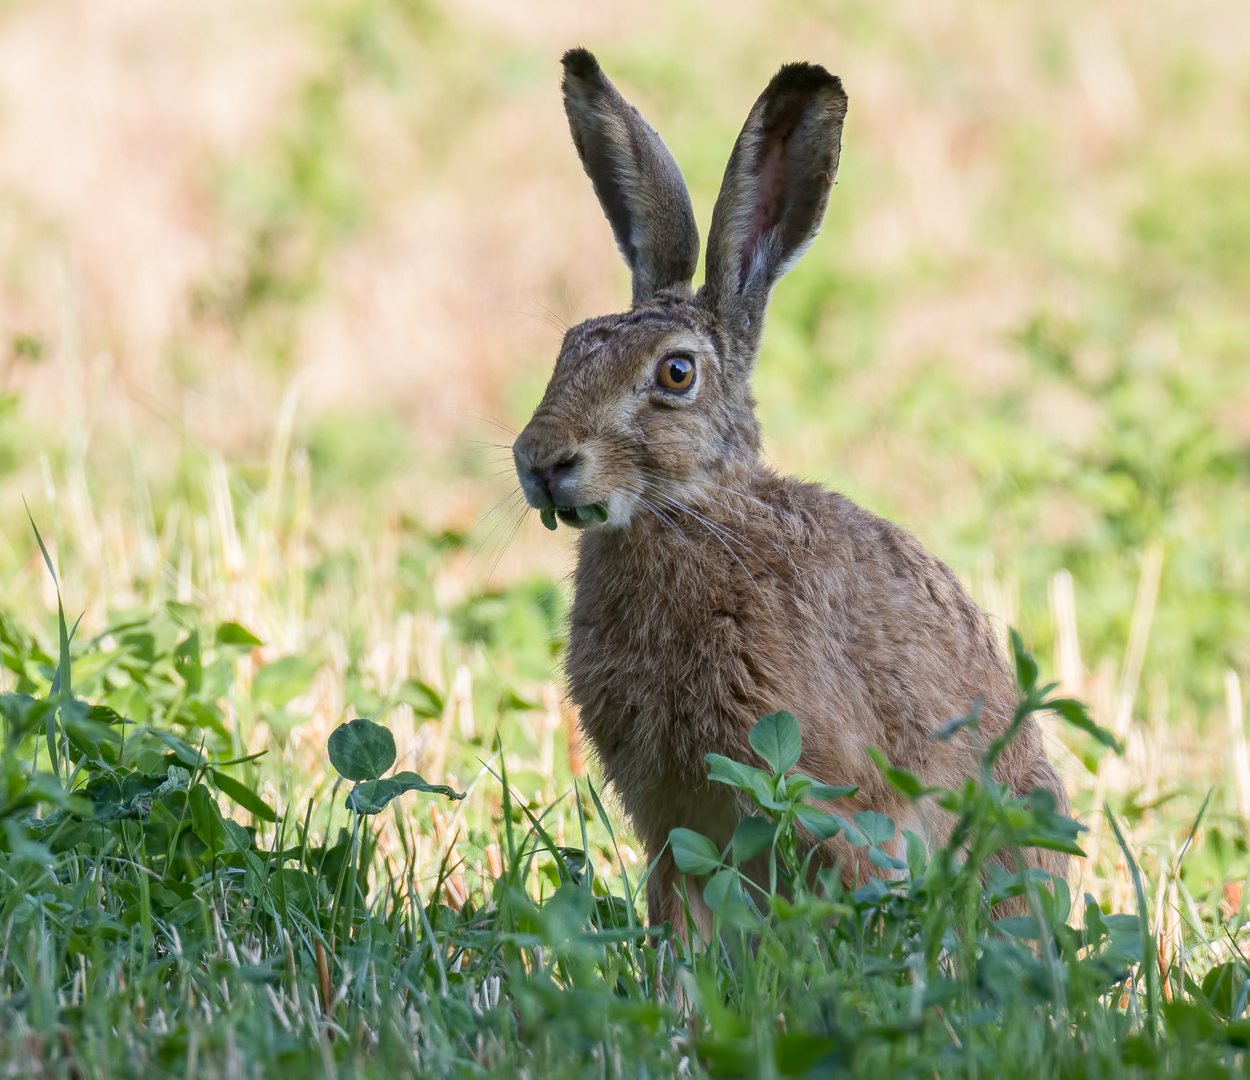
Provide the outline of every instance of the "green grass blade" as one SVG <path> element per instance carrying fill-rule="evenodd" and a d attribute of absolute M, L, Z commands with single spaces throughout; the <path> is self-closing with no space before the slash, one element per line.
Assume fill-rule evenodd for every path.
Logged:
<path fill-rule="evenodd" d="M 1143 964 L 1147 993 L 1147 1013 L 1150 1020 L 1149 1038 L 1157 1037 L 1159 1008 L 1157 980 L 1157 943 L 1149 922 L 1150 914 L 1140 869 L 1108 804 L 1104 803 L 1104 811 L 1131 871 L 1136 895 L 1138 914 L 1141 926 Z"/>

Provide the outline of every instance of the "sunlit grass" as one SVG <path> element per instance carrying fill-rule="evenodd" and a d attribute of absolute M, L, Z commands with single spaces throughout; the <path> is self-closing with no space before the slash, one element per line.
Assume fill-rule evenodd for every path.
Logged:
<path fill-rule="evenodd" d="M 597 794 L 570 714 L 554 685 L 562 599 L 550 585 L 483 593 L 448 583 L 464 558 L 437 538 L 408 537 L 408 571 L 429 585 L 415 614 L 393 604 L 401 558 L 357 545 L 340 554 L 341 571 L 293 597 L 282 568 L 305 542 L 299 472 L 279 463 L 276 481 L 199 528 L 188 511 L 189 557 L 174 530 L 133 610 L 78 629 L 71 647 L 74 697 L 103 706 L 103 713 L 63 712 L 58 761 L 83 763 L 121 715 L 133 778 L 125 792 L 95 790 L 96 810 L 52 794 L 41 813 L 70 812 L 65 824 L 24 830 L 12 802 L 36 764 L 50 784 L 53 759 L 16 697 L 6 705 L 8 770 L 9 843 L 1 908 L 11 946 L 0 967 L 21 1036 L 6 1044 L 12 1061 L 77 1061 L 88 1075 L 295 1068 L 407 1075 L 527 1067 L 549 1076 L 619 1057 L 623 1074 L 798 1075 L 823 1060 L 854 1070 L 927 1061 L 944 1076 L 990 1067 L 1033 1026 L 1038 1010 L 1073 1009 L 1078 1042 L 1036 1041 L 1029 1059 L 1061 1076 L 1091 1052 L 1113 1070 L 1133 1060 L 1167 1076 L 1198 1052 L 1179 1043 L 1199 1030 L 1211 1060 L 1233 1061 L 1242 981 L 1245 835 L 1235 789 L 1206 796 L 1201 772 L 1178 773 L 1174 740 L 1156 726 L 1153 746 L 1129 725 L 1125 763 L 1082 736 L 1048 729 L 1091 832 L 1080 841 L 1091 857 L 1048 918 L 1073 924 L 1071 971 L 1063 1000 L 1023 989 L 1045 973 L 1003 937 L 992 973 L 979 951 L 942 975 L 951 991 L 918 993 L 880 974 L 943 899 L 917 891 L 866 940 L 832 938 L 810 955 L 788 943 L 883 896 L 813 896 L 814 909 L 782 907 L 776 947 L 737 952 L 730 937 L 704 954 L 644 940 L 643 866 L 608 799 Z M 348 716 L 370 715 L 395 735 L 397 768 L 467 793 L 462 803 L 403 793 L 378 815 L 355 818 L 325 753 L 329 733 Z M 52 697 L 59 652 L 54 615 L 32 619 L 3 620 L 6 690 Z M 1148 565 L 1113 708 L 1130 703 L 1152 605 Z M 977 1015 L 957 988 L 968 977 L 988 996 Z M 1077 633 L 1056 585 L 1059 637 Z M 1211 749 L 1245 764 L 1235 733 Z M 91 823 L 103 798 L 120 808 L 107 827 Z M 1105 797 L 1118 812 L 1112 829 L 1096 809 Z M 216 467 L 202 477 L 209 490 L 230 480 Z M 826 999 L 840 1020 L 810 1010 Z M 1198 1003 L 1158 1022 L 1180 1000 Z M 279 511 L 263 518 L 275 489 Z"/>

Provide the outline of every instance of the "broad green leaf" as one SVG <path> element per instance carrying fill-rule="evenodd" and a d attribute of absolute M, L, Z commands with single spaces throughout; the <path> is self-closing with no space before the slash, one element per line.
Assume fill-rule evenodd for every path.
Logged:
<path fill-rule="evenodd" d="M 51 707 L 50 703 L 40 702 L 30 694 L 9 693 L 0 694 L 0 715 L 11 727 L 7 736 L 14 740 L 24 734 L 28 726 L 36 724 L 43 714 L 32 718 L 31 713 L 38 706 L 43 709 Z"/>
<path fill-rule="evenodd" d="M 74 682 L 81 687 L 112 667 L 120 661 L 125 655 L 121 649 L 110 652 L 91 652 L 77 658 L 73 662 Z"/>
<path fill-rule="evenodd" d="M 1226 1017 L 1230 1015 L 1244 979 L 1244 964 L 1237 962 L 1229 962 L 1212 967 L 1204 976 L 1201 987 L 1202 992 L 1217 1012 Z"/>
<path fill-rule="evenodd" d="M 175 792 L 187 792 L 191 777 L 191 773 L 186 769 L 176 765 L 169 765 L 167 769 L 167 779 L 152 791 L 152 800 L 160 799 Z"/>
<path fill-rule="evenodd" d="M 251 855 L 252 839 L 247 829 L 230 818 L 223 816 L 222 820 L 227 840 L 226 847 L 245 855 Z"/>
<path fill-rule="evenodd" d="M 224 738 L 230 738 L 230 733 L 225 724 L 224 714 L 216 705 L 202 700 L 188 700 L 182 705 L 180 719 L 184 719 L 187 723 L 215 731 Z"/>
<path fill-rule="evenodd" d="M 270 822 L 277 822 L 277 816 L 274 810 L 268 806 L 258 794 L 236 779 L 217 769 L 210 769 L 214 785 L 236 803 L 257 817 Z"/>
<path fill-rule="evenodd" d="M 212 849 L 221 847 L 224 828 L 220 824 L 221 816 L 209 790 L 203 783 L 196 783 L 189 791 L 189 802 L 193 831 Z"/>
<path fill-rule="evenodd" d="M 857 847 L 869 846 L 870 841 L 858 827 L 839 815 L 829 815 L 840 827 L 847 841 Z"/>
<path fill-rule="evenodd" d="M 313 664 L 299 656 L 287 656 L 259 669 L 254 676 L 251 691 L 252 700 L 259 705 L 281 708 L 293 699 L 305 693 L 311 685 L 317 669 Z"/>
<path fill-rule="evenodd" d="M 206 908 L 204 902 L 198 899 L 190 899 L 179 904 L 166 914 L 165 920 L 176 926 L 183 926 L 204 915 Z"/>
<path fill-rule="evenodd" d="M 950 718 L 945 721 L 929 735 L 932 740 L 948 741 L 966 726 L 974 731 L 978 729 L 980 709 L 984 699 L 978 698 L 972 710 L 967 714 Z"/>
<path fill-rule="evenodd" d="M 836 835 L 842 827 L 837 818 L 814 807 L 804 805 L 795 806 L 795 815 L 799 822 L 819 840 L 827 840 Z"/>
<path fill-rule="evenodd" d="M 1086 857 L 1086 852 L 1074 841 L 1049 835 L 1030 834 L 1021 839 L 1021 847 L 1033 847 L 1062 852 L 1080 858 Z"/>
<path fill-rule="evenodd" d="M 166 610 L 175 623 L 187 630 L 192 631 L 198 628 L 201 614 L 199 609 L 194 605 L 173 600 L 165 601 Z"/>
<path fill-rule="evenodd" d="M 499 706 L 501 710 L 516 711 L 535 711 L 543 707 L 540 703 L 529 701 L 521 697 L 509 688 L 505 688 L 501 694 Z"/>
<path fill-rule="evenodd" d="M 225 850 L 246 853 L 251 850 L 251 838 L 247 830 L 232 820 L 223 816 L 206 785 L 197 782 L 189 792 L 189 804 L 191 812 L 193 829 L 202 841 L 215 851 Z"/>
<path fill-rule="evenodd" d="M 251 632 L 237 622 L 224 622 L 217 628 L 214 639 L 216 645 L 233 647 L 252 648 L 262 646 L 263 642 Z"/>
<path fill-rule="evenodd" d="M 750 792 L 761 792 L 771 796 L 771 776 L 760 769 L 740 763 L 718 754 L 707 754 L 704 759 L 709 765 L 709 779 L 726 784 Z"/>
<path fill-rule="evenodd" d="M 340 726 L 328 737 L 327 748 L 332 765 L 345 779 L 359 781 L 376 780 L 395 763 L 396 745 L 392 734 L 388 729 L 365 718 L 357 718 Z"/>
<path fill-rule="evenodd" d="M 307 723 L 310 717 L 301 714 L 293 713 L 280 709 L 265 712 L 262 718 L 272 731 L 287 731 Z"/>
<path fill-rule="evenodd" d="M 908 869 L 908 863 L 891 855 L 878 846 L 871 846 L 868 852 L 869 859 L 873 864 L 882 869 L 901 871 Z"/>
<path fill-rule="evenodd" d="M 1010 642 L 1016 668 L 1018 685 L 1022 692 L 1027 695 L 1036 685 L 1039 669 L 1036 661 L 1030 652 L 1025 649 L 1022 637 L 1016 629 L 1012 628 L 1010 632 Z"/>
<path fill-rule="evenodd" d="M 440 718 L 443 714 L 445 706 L 444 697 L 428 684 L 418 680 L 407 680 L 401 686 L 397 696 L 398 701 L 408 704 L 416 715 L 428 718 Z"/>
<path fill-rule="evenodd" d="M 87 816 L 92 813 L 92 803 L 77 793 L 72 793 L 63 787 L 60 781 L 50 774 L 40 772 L 30 777 L 28 781 L 28 791 L 37 796 L 39 800 L 76 815 Z"/>
<path fill-rule="evenodd" d="M 895 822 L 887 816 L 871 810 L 858 812 L 853 818 L 856 824 L 873 845 L 879 845 L 893 839 L 895 832 Z"/>
<path fill-rule="evenodd" d="M 52 866 L 55 861 L 53 854 L 44 843 L 31 840 L 19 822 L 9 819 L 4 822 L 9 851 L 13 854 L 44 866 Z"/>
<path fill-rule="evenodd" d="M 744 863 L 761 854 L 772 846 L 776 831 L 774 824 L 763 817 L 751 816 L 741 820 L 736 827 L 731 844 L 732 857 L 737 864 Z"/>
<path fill-rule="evenodd" d="M 1036 941 L 1041 940 L 1042 932 L 1037 920 L 1032 915 L 999 919 L 994 922 L 994 927 L 1007 935 L 1018 939 Z"/>
<path fill-rule="evenodd" d="M 150 729 L 150 735 L 169 747 L 180 763 L 189 768 L 194 769 L 199 767 L 203 762 L 203 758 L 199 751 L 184 740 L 169 732 L 158 729 Z"/>
<path fill-rule="evenodd" d="M 120 724 L 125 722 L 123 717 L 107 705 L 97 704 L 91 706 L 87 715 L 90 721 L 102 724 Z"/>
<path fill-rule="evenodd" d="M 85 755 L 99 760 L 104 746 L 121 747 L 122 739 L 120 733 L 107 724 L 99 722 L 91 717 L 92 710 L 70 706 L 82 706 L 81 702 L 76 701 L 61 707 L 61 723 L 73 747 L 80 756 Z M 116 757 L 116 750 L 110 757 L 115 763 Z"/>
<path fill-rule="evenodd" d="M 202 662 L 199 635 L 194 629 L 174 650 L 172 659 L 175 669 L 185 682 L 189 694 L 194 695 L 199 693 L 202 676 Z"/>
<path fill-rule="evenodd" d="M 797 764 L 801 753 L 801 735 L 797 719 L 787 711 L 781 711 L 762 718 L 752 729 L 748 737 L 751 746 L 761 758 L 767 762 L 775 774 L 779 775 L 787 772 Z"/>
<path fill-rule="evenodd" d="M 684 873 L 700 876 L 711 874 L 723 866 L 721 854 L 713 843 L 706 837 L 692 830 L 683 828 L 675 828 L 670 833 L 670 843 L 675 861 L 679 869 Z"/>
<path fill-rule="evenodd" d="M 853 898 L 860 904 L 878 904 L 890 895 L 889 886 L 879 878 L 873 876 L 861 887 L 852 893 Z"/>
<path fill-rule="evenodd" d="M 169 780 L 168 772 L 152 773 L 135 770 L 122 776 L 121 785 L 121 801 L 129 806 L 135 807 L 141 802 L 150 801 L 154 792 Z"/>
<path fill-rule="evenodd" d="M 1097 724 L 1090 716 L 1085 704 L 1076 699 L 1068 698 L 1061 698 L 1048 700 L 1045 705 L 1070 724 L 1090 735 L 1100 743 L 1110 748 L 1118 755 L 1124 754 L 1124 747 L 1109 730 Z"/>
<path fill-rule="evenodd" d="M 348 809 L 361 814 L 375 814 L 380 812 L 395 798 L 410 790 L 443 795 L 454 800 L 462 799 L 466 796 L 445 785 L 429 784 L 415 772 L 405 771 L 383 779 L 367 780 L 356 784 L 349 794 L 345 804 Z"/>
<path fill-rule="evenodd" d="M 793 781 L 806 781 L 809 785 L 803 793 L 806 800 L 824 802 L 845 798 L 853 797 L 859 790 L 857 786 L 849 785 L 828 785 L 814 780 L 805 774 L 795 772 L 789 778 L 793 791 Z"/>
<path fill-rule="evenodd" d="M 923 839 L 916 833 L 910 830 L 902 830 L 906 843 L 906 857 L 909 871 L 912 878 L 919 878 L 923 874 L 928 862 L 928 849 Z"/>
<path fill-rule="evenodd" d="M 274 873 L 270 879 L 270 887 L 281 904 L 311 917 L 318 908 L 318 898 L 317 879 L 307 872 L 291 867 L 285 867 Z"/>
<path fill-rule="evenodd" d="M 723 868 L 715 872 L 703 888 L 703 898 L 708 907 L 715 913 L 720 913 L 740 895 L 741 889 L 736 871 L 729 868 Z"/>
<path fill-rule="evenodd" d="M 937 789 L 925 786 L 920 776 L 909 770 L 893 767 L 882 753 L 876 747 L 868 747 L 867 752 L 874 762 L 885 779 L 894 789 L 910 799 L 915 800 L 931 793 Z"/>
<path fill-rule="evenodd" d="M 207 845 L 211 852 L 215 852 L 233 848 L 233 840 L 227 833 L 224 820 L 211 793 L 205 784 L 197 783 L 188 792 L 188 802 L 191 814 L 193 831 Z"/>

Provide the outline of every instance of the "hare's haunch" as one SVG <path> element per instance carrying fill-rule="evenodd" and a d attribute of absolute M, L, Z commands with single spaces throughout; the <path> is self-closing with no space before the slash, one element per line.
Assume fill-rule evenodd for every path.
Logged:
<path fill-rule="evenodd" d="M 662 851 L 672 827 L 693 827 L 723 846 L 744 811 L 729 788 L 707 781 L 707 752 L 752 761 L 746 735 L 760 716 L 785 708 L 797 715 L 804 735 L 799 769 L 828 784 L 858 784 L 857 803 L 940 841 L 948 828 L 936 806 L 918 814 L 892 792 L 864 751 L 869 745 L 934 784 L 955 785 L 977 770 L 977 748 L 966 731 L 945 742 L 930 738 L 935 729 L 982 697 L 982 731 L 988 739 L 1001 732 L 1015 707 L 1015 685 L 985 617 L 949 570 L 903 529 L 816 485 L 777 475 L 763 463 L 750 383 L 772 285 L 809 244 L 819 228 L 837 171 L 846 98 L 839 80 L 817 64 L 784 65 L 752 108 L 730 158 L 711 222 L 704 286 L 692 292 L 700 241 L 682 173 L 659 137 L 608 81 L 590 52 L 575 49 L 564 56 L 564 98 L 574 143 L 632 274 L 633 304 L 627 313 L 588 320 L 568 332 L 544 397 L 513 449 L 524 496 L 547 520 L 581 528 L 567 668 L 570 691 L 589 739 L 650 857 Z M 1046 787 L 1066 811 L 1064 788 L 1042 752 L 1040 733 L 1030 721 L 1000 761 L 999 778 L 1019 794 Z M 684 927 L 676 866 L 665 854 L 649 884 L 650 921 Z M 852 877 L 857 860 L 836 837 L 819 854 Z M 696 881 L 687 886 L 698 922 L 708 924 Z M 1034 852 L 1039 864 L 1062 873 L 1064 856 Z"/>

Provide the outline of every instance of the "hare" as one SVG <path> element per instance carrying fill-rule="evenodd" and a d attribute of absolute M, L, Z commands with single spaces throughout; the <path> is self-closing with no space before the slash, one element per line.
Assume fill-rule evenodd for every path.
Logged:
<path fill-rule="evenodd" d="M 875 809 L 939 842 L 950 830 L 937 807 L 918 813 L 887 786 L 864 750 L 871 746 L 935 784 L 956 785 L 979 768 L 971 734 L 935 741 L 933 731 L 983 698 L 981 731 L 988 738 L 1001 733 L 1016 704 L 1015 683 L 986 618 L 950 571 L 907 532 L 822 486 L 779 475 L 764 462 L 750 383 L 771 288 L 803 252 L 819 229 L 836 174 L 847 99 L 839 79 L 813 63 L 783 65 L 756 102 L 733 148 L 711 219 L 704 286 L 693 292 L 700 238 L 681 171 L 655 131 L 623 100 L 589 51 L 574 48 L 563 56 L 563 93 L 573 141 L 633 277 L 630 311 L 587 320 L 567 332 L 546 393 L 512 450 L 525 499 L 553 529 L 557 520 L 580 530 L 567 662 L 568 689 L 605 774 L 656 867 L 648 882 L 649 921 L 686 930 L 678 870 L 666 846 L 671 828 L 688 826 L 724 846 L 747 807 L 726 786 L 709 782 L 705 755 L 712 752 L 751 762 L 747 734 L 760 716 L 786 708 L 799 719 L 804 743 L 799 768 L 827 784 L 858 784 L 855 809 Z M 1030 723 L 999 762 L 999 778 L 1020 796 L 1047 787 L 1064 813 L 1068 799 Z M 817 854 L 852 882 L 858 872 L 854 850 L 837 836 Z M 685 882 L 695 926 L 706 935 L 712 922 L 696 880 Z M 1033 851 L 1035 863 L 1062 874 L 1066 856 Z"/>

